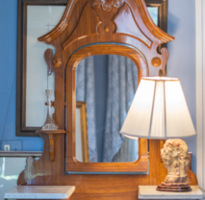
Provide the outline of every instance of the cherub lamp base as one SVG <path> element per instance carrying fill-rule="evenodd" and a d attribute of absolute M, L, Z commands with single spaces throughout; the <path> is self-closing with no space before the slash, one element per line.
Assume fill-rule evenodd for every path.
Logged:
<path fill-rule="evenodd" d="M 165 178 L 164 182 L 156 188 L 158 189 L 156 190 L 163 191 L 184 192 L 191 191 L 191 189 L 188 183 L 188 178 L 186 173 L 186 169 L 189 165 L 188 147 L 184 141 L 180 139 L 167 139 L 161 151 L 161 157 L 166 168 L 167 168 L 168 174 Z"/>
<path fill-rule="evenodd" d="M 184 192 L 191 191 L 191 186 L 190 188 L 189 184 L 185 183 L 179 183 L 181 184 L 177 183 L 162 183 L 162 184 L 157 186 L 157 190 L 159 191 L 163 191 L 178 192 Z"/>

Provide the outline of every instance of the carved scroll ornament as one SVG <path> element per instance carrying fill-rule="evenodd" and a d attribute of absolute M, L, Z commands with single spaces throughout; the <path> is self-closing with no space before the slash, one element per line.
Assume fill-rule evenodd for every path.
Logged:
<path fill-rule="evenodd" d="M 118 0 L 114 0 L 110 1 L 106 0 L 95 0 L 93 4 L 94 8 L 96 6 L 98 8 L 102 7 L 102 8 L 105 12 L 109 12 L 111 11 L 113 7 L 118 8 L 119 8 L 120 4 L 120 1 Z"/>

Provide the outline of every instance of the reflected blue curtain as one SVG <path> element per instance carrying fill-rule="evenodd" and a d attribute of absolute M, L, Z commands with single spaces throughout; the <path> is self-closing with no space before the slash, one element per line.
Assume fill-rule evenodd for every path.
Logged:
<path fill-rule="evenodd" d="M 113 55 L 109 55 L 108 66 L 108 91 L 107 102 L 106 119 L 104 141 L 104 150 L 103 161 L 108 162 L 135 161 L 138 157 L 138 140 L 131 140 L 122 136 L 119 132 L 123 124 L 137 88 L 138 81 L 137 68 L 133 61 L 126 57 Z"/>
<path fill-rule="evenodd" d="M 97 162 L 98 158 L 97 157 L 97 150 L 96 133 L 95 112 L 95 93 L 94 72 L 94 58 L 92 57 L 88 57 L 84 59 L 78 64 L 78 65 L 76 69 L 76 101 L 81 101 L 86 102 L 87 116 L 87 120 L 88 138 L 89 158 L 90 162 Z"/>
<path fill-rule="evenodd" d="M 128 58 L 121 56 L 114 55 L 110 55 L 108 58 L 108 78 L 107 99 L 107 103 L 105 125 L 104 141 L 103 154 L 103 162 L 121 162 L 132 161 L 137 160 L 138 156 L 138 140 L 131 140 L 122 136 L 119 132 L 123 124 L 137 88 L 138 81 L 137 68 L 133 61 Z M 97 151 L 96 125 L 95 110 L 95 89 L 94 66 L 94 57 L 88 57 L 80 62 L 76 70 L 76 100 L 86 102 L 87 108 L 87 120 L 88 136 L 89 156 L 90 162 L 98 162 Z"/>

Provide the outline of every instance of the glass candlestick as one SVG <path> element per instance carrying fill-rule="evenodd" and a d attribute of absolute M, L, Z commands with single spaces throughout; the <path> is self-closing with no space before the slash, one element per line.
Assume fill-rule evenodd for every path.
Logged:
<path fill-rule="evenodd" d="M 58 128 L 58 127 L 55 123 L 52 116 L 51 109 L 51 98 L 52 90 L 50 89 L 46 90 L 45 91 L 47 98 L 47 116 L 44 124 L 42 128 L 42 130 L 57 130 Z"/>

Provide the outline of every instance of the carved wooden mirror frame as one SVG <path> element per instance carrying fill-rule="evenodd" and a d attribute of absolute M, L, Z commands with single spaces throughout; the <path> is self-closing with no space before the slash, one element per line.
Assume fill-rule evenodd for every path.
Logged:
<path fill-rule="evenodd" d="M 66 171 L 71 173 L 74 172 L 148 172 L 147 139 L 139 139 L 139 158 L 136 162 L 122 163 L 82 163 L 75 159 L 75 69 L 80 60 L 88 56 L 103 54 L 116 54 L 126 56 L 132 59 L 135 63 L 138 69 L 139 79 L 144 76 L 154 76 L 158 75 L 160 71 L 165 75 L 165 68 L 168 58 L 168 49 L 162 48 L 160 53 L 158 53 L 158 47 L 162 44 L 175 39 L 163 31 L 155 25 L 150 16 L 143 0 L 70 0 L 67 5 L 66 9 L 58 25 L 49 33 L 39 38 L 39 41 L 45 42 L 56 47 L 56 52 L 53 56 L 52 49 L 47 49 L 45 53 L 45 57 L 50 71 L 55 71 L 55 120 L 61 130 L 65 128 L 64 120 L 65 116 L 64 112 L 65 100 L 66 99 L 66 166 Z M 63 148 L 63 137 L 56 136 L 56 141 L 55 148 Z"/>
<path fill-rule="evenodd" d="M 146 76 L 148 72 L 147 71 L 147 65 L 146 61 L 143 57 L 138 50 L 130 46 L 124 46 L 124 44 L 116 43 L 117 44 L 103 43 L 99 43 L 97 44 L 89 45 L 79 49 L 69 58 L 66 68 L 66 94 L 70 94 L 72 94 L 72 98 L 68 95 L 66 97 L 66 103 L 67 107 L 66 109 L 67 117 L 70 113 L 70 110 L 72 110 L 72 118 L 73 123 L 70 123 L 71 117 L 67 118 L 67 131 L 71 133 L 67 135 L 67 144 L 70 144 L 66 148 L 66 158 L 67 164 L 66 171 L 73 172 L 78 172 L 82 171 L 87 172 L 147 172 L 148 170 L 147 142 L 147 139 L 139 139 L 139 158 L 136 162 L 120 163 L 103 163 L 83 163 L 78 161 L 75 157 L 75 122 L 73 119 L 75 119 L 75 105 L 74 107 L 76 101 L 75 96 L 75 70 L 79 62 L 86 57 L 96 55 L 110 54 L 111 51 L 112 54 L 126 56 L 134 61 L 138 69 L 138 75 L 139 81 L 142 76 Z M 72 145 L 70 141 L 73 141 Z M 72 84 L 70 83 L 73 79 Z"/>

